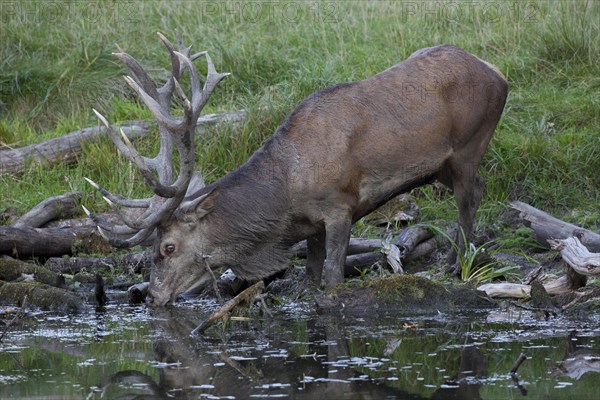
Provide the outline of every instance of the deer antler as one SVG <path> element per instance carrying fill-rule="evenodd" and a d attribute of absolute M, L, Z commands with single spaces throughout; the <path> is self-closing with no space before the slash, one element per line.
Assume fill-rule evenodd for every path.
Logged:
<path fill-rule="evenodd" d="M 150 236 L 158 224 L 167 220 L 179 205 L 185 196 L 194 174 L 195 149 L 194 143 L 197 120 L 216 86 L 229 73 L 218 73 L 209 55 L 205 51 L 190 56 L 191 48 L 183 46 L 181 39 L 177 34 L 179 52 L 173 46 L 166 37 L 159 33 L 157 34 L 169 53 L 172 67 L 172 75 L 162 87 L 158 88 L 146 72 L 135 59 L 128 54 L 122 52 L 113 54 L 126 64 L 132 76 L 125 76 L 125 81 L 133 88 L 153 114 L 160 132 L 160 150 L 154 158 L 143 157 L 135 148 L 123 132 L 117 134 L 104 116 L 94 109 L 94 112 L 106 128 L 110 137 L 121 153 L 139 169 L 147 184 L 155 194 L 149 199 L 128 199 L 109 192 L 88 178 L 84 178 L 101 193 L 103 197 L 119 215 L 124 225 L 115 226 L 102 217 L 91 214 L 84 206 L 84 211 L 94 220 L 103 236 L 107 238 L 112 245 L 123 248 L 131 247 L 140 243 Z M 202 89 L 197 72 L 191 61 L 204 55 L 207 61 L 208 72 Z M 169 109 L 175 90 L 183 102 L 183 117 L 173 117 Z M 189 73 L 191 85 L 191 101 L 178 83 L 186 69 Z M 179 175 L 173 182 L 173 167 L 172 163 L 174 147 L 179 154 Z M 122 211 L 120 207 L 146 209 L 139 217 L 132 218 Z M 114 235 L 129 235 L 129 239 L 120 239 Z M 201 175 L 196 173 L 195 177 L 201 180 Z"/>

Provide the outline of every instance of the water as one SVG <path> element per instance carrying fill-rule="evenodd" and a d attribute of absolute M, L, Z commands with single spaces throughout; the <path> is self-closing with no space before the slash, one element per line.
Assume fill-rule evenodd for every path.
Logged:
<path fill-rule="evenodd" d="M 405 316 L 375 316 L 371 318 L 342 317 L 318 315 L 307 304 L 293 304 L 277 311 L 274 317 L 256 317 L 251 320 L 233 320 L 213 327 L 200 337 L 190 337 L 188 333 L 215 310 L 215 304 L 197 301 L 182 303 L 169 310 L 153 311 L 146 308 L 114 305 L 101 312 L 90 309 L 88 313 L 70 316 L 39 312 L 10 330 L 0 345 L 0 398 L 87 399 L 170 398 L 215 398 L 380 399 L 517 399 L 592 399 L 600 389 L 600 318 L 594 316 L 584 321 L 560 317 L 546 320 L 526 311 L 484 311 L 465 314 Z M 529 357 L 513 377 L 508 373 L 521 351 Z"/>

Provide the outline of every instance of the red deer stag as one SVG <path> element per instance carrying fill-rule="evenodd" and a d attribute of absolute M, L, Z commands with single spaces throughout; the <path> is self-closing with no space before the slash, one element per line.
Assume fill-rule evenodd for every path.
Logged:
<path fill-rule="evenodd" d="M 469 238 L 483 191 L 483 181 L 476 173 L 502 112 L 508 91 L 507 81 L 496 67 L 454 46 L 444 45 L 419 50 L 404 61 L 368 79 L 336 85 L 316 92 L 301 103 L 265 144 L 242 166 L 210 185 L 192 190 L 187 187 L 193 175 L 195 121 L 214 88 L 225 74 L 218 74 L 207 54 L 208 74 L 202 91 L 191 61 L 199 55 L 189 56 L 189 48 L 178 51 L 161 35 L 172 61 L 173 77 L 159 90 L 137 62 L 125 53 L 116 54 L 129 67 L 134 78 L 126 78 L 154 114 L 160 129 L 162 147 L 156 159 L 143 158 L 128 141 L 111 132 L 112 137 L 121 152 L 137 165 L 155 196 L 148 200 L 129 200 L 109 193 L 95 184 L 111 202 L 127 207 L 143 207 L 147 209 L 139 219 L 131 220 L 122 215 L 125 226 L 114 227 L 96 217 L 96 221 L 115 245 L 123 248 L 138 243 L 157 229 L 148 301 L 160 306 L 174 300 L 176 296 L 209 279 L 212 267 L 230 266 L 238 277 L 253 280 L 264 278 L 288 266 L 291 245 L 305 238 L 308 244 L 307 275 L 319 284 L 323 270 L 326 286 L 331 287 L 343 281 L 343 267 L 352 224 L 399 194 L 436 179 L 453 189 L 458 206 L 460 226 Z M 169 102 L 175 89 L 184 100 L 184 117 L 176 118 L 170 115 Z M 185 69 L 190 73 L 192 98 L 188 101 L 177 82 Z M 180 155 L 179 176 L 174 184 L 170 165 L 173 141 Z M 112 234 L 129 232 L 133 237 L 119 241 Z M 99 115 L 103 123 L 112 131 L 106 119 Z"/>

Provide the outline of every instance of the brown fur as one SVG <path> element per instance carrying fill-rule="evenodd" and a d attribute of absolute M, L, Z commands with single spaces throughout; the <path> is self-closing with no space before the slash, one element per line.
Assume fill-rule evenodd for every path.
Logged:
<path fill-rule="evenodd" d="M 212 266 L 229 266 L 242 278 L 259 280 L 288 265 L 288 246 L 308 237 L 308 273 L 319 283 L 324 264 L 326 285 L 331 286 L 340 283 L 351 224 L 399 194 L 437 179 L 454 190 L 459 210 L 459 222 L 466 234 L 470 234 L 483 189 L 483 183 L 476 172 L 503 110 L 508 90 L 507 82 L 495 68 L 462 50 L 448 44 L 420 50 L 403 62 L 366 80 L 338 85 L 318 91 L 302 102 L 261 149 L 237 170 L 187 198 L 171 224 L 159 230 L 159 252 L 164 243 L 173 243 L 187 255 L 159 255 L 150 291 L 160 305 L 173 299 L 176 293 L 190 289 L 186 285 L 206 279 L 205 260 Z M 181 274 L 195 279 L 174 279 L 167 276 Z"/>

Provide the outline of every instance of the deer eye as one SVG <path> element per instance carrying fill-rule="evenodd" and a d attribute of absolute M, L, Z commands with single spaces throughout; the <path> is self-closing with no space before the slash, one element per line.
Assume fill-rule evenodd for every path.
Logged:
<path fill-rule="evenodd" d="M 165 254 L 168 255 L 172 254 L 175 250 L 175 245 L 173 244 L 167 244 L 164 249 Z"/>

